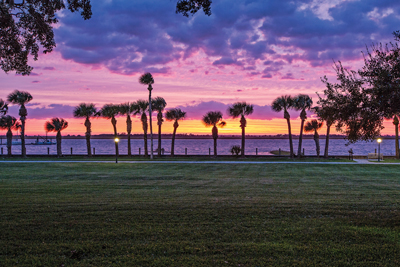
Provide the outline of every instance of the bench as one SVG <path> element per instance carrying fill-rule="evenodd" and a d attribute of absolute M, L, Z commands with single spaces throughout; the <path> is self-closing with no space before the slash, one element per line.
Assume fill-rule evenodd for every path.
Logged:
<path fill-rule="evenodd" d="M 368 160 L 373 159 L 378 159 L 378 153 L 368 153 Z M 383 154 L 381 153 L 379 154 L 380 160 L 383 160 Z"/>

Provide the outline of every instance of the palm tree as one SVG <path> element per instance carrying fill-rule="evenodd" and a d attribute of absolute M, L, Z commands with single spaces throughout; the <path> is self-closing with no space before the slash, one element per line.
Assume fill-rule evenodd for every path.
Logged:
<path fill-rule="evenodd" d="M 6 102 L 2 99 L 0 99 L 0 114 L 6 115 L 8 110 L 8 106 Z"/>
<path fill-rule="evenodd" d="M 62 155 L 61 142 L 62 138 L 61 135 L 61 131 L 67 128 L 68 127 L 68 123 L 66 120 L 58 118 L 52 118 L 51 120 L 46 122 L 45 125 L 45 130 L 48 132 L 57 132 L 56 138 L 57 144 L 57 157 L 61 157 Z"/>
<path fill-rule="evenodd" d="M 231 117 L 236 118 L 241 117 L 240 124 L 241 122 L 240 126 L 242 130 L 242 139 L 241 152 L 241 156 L 245 157 L 245 128 L 247 124 L 247 122 L 245 116 L 249 115 L 253 113 L 254 109 L 253 105 L 249 104 L 245 102 L 237 102 L 228 108 L 228 112 Z"/>
<path fill-rule="evenodd" d="M 218 131 L 217 126 L 219 127 L 223 127 L 227 124 L 226 123 L 225 121 L 222 121 L 222 113 L 218 111 L 213 112 L 212 110 L 205 115 L 203 116 L 202 120 L 206 127 L 207 126 L 213 126 L 212 130 L 212 134 L 214 141 L 214 156 L 217 156 L 217 147 Z"/>
<path fill-rule="evenodd" d="M 325 101 L 326 102 L 321 102 L 321 99 L 318 103 L 322 105 L 320 106 L 314 107 L 315 112 L 319 118 L 319 120 L 324 121 L 326 122 L 327 130 L 326 137 L 324 154 L 324 158 L 328 158 L 329 154 L 328 152 L 329 150 L 329 145 L 330 129 L 333 124 L 334 125 L 336 112 L 339 112 L 334 104 L 334 103 L 329 104 Z"/>
<path fill-rule="evenodd" d="M 307 132 L 313 132 L 314 130 L 314 139 L 316 146 L 317 157 L 321 156 L 320 155 L 320 149 L 319 138 L 318 129 L 322 128 L 323 122 L 319 122 L 319 121 L 314 119 L 310 122 L 307 122 L 305 126 L 304 127 L 304 131 Z"/>
<path fill-rule="evenodd" d="M 7 148 L 8 156 L 11 156 L 12 154 L 12 130 L 15 130 L 19 128 L 21 126 L 20 125 L 16 118 L 9 115 L 3 115 L 0 119 L 0 129 L 6 129 L 7 131 L 6 138 L 7 136 Z"/>
<path fill-rule="evenodd" d="M 149 107 L 149 102 L 148 102 L 144 100 L 137 100 L 135 104 L 136 109 L 134 112 L 135 115 L 139 114 L 140 115 L 141 115 L 142 128 L 144 132 L 144 145 L 145 155 L 147 158 L 148 154 L 147 135 L 147 131 L 148 127 L 147 117 L 146 113 Z"/>
<path fill-rule="evenodd" d="M 75 118 L 85 118 L 85 122 L 84 124 L 86 128 L 86 133 L 85 133 L 87 148 L 87 152 L 89 157 L 93 156 L 92 155 L 91 150 L 90 136 L 91 138 L 91 125 L 90 118 L 95 116 L 97 112 L 95 105 L 92 103 L 82 103 L 75 107 L 75 108 L 73 113 Z"/>
<path fill-rule="evenodd" d="M 116 116 L 118 115 L 120 111 L 118 105 L 109 104 L 105 104 L 99 111 L 96 115 L 107 119 L 111 119 L 111 121 L 113 128 L 114 134 L 114 138 L 117 138 L 118 134 L 117 133 L 117 129 L 116 127 L 117 121 L 115 117 Z M 117 158 L 119 154 L 118 148 L 118 144 L 119 143 L 115 142 L 115 150 Z"/>
<path fill-rule="evenodd" d="M 152 84 L 154 84 L 154 80 L 151 74 L 152 73 L 144 73 L 139 79 L 139 83 L 146 85 L 148 85 L 149 96 L 149 100 L 148 103 L 152 103 L 151 96 L 151 92 L 153 88 L 152 89 Z M 152 108 L 150 104 L 148 108 L 149 110 L 149 116 L 150 128 L 151 146 L 151 157 L 149 158 L 153 159 L 153 140 L 152 121 Z"/>
<path fill-rule="evenodd" d="M 127 126 L 128 146 L 128 156 L 130 156 L 132 155 L 131 148 L 131 137 L 132 125 L 132 121 L 130 115 L 131 114 L 136 110 L 137 110 L 136 105 L 135 103 L 131 103 L 127 102 L 127 103 L 122 104 L 119 106 L 120 110 L 120 114 L 126 115 L 127 117 L 126 122 Z"/>
<path fill-rule="evenodd" d="M 171 149 L 171 156 L 174 156 L 174 146 L 176 133 L 177 129 L 179 126 L 178 122 L 180 119 L 184 119 L 187 113 L 178 108 L 173 108 L 175 109 L 168 110 L 165 115 L 167 120 L 170 121 L 174 121 L 173 127 L 174 127 L 172 138 Z"/>
<path fill-rule="evenodd" d="M 25 105 L 26 104 L 32 100 L 33 98 L 30 93 L 24 91 L 20 91 L 16 90 L 15 91 L 9 94 L 7 98 L 7 101 L 13 104 L 16 104 L 20 106 L 19 113 L 21 124 L 21 152 L 23 157 L 26 157 L 25 136 L 25 124 L 27 113 L 28 115 Z"/>
<path fill-rule="evenodd" d="M 272 110 L 279 112 L 283 110 L 284 112 L 284 117 L 287 121 L 289 138 L 290 152 L 290 156 L 292 159 L 294 154 L 293 149 L 292 135 L 291 131 L 290 116 L 288 109 L 289 109 L 293 107 L 293 100 L 291 96 L 287 95 L 283 96 L 281 96 L 275 99 L 272 103 Z"/>
<path fill-rule="evenodd" d="M 300 94 L 295 97 L 293 102 L 293 106 L 295 110 L 299 111 L 301 110 L 300 116 L 301 120 L 301 126 L 299 140 L 298 153 L 298 157 L 301 157 L 302 144 L 302 140 L 304 123 L 307 118 L 306 110 L 310 110 L 312 106 L 313 102 L 311 98 L 308 95 Z"/>
<path fill-rule="evenodd" d="M 157 97 L 156 98 L 152 100 L 152 108 L 153 110 L 158 112 L 157 116 L 158 128 L 158 156 L 161 156 L 161 128 L 163 120 L 163 112 L 167 104 L 163 97 Z"/>

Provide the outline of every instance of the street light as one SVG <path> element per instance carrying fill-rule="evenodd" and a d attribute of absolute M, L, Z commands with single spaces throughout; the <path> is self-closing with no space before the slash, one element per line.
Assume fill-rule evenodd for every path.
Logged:
<path fill-rule="evenodd" d="M 118 146 L 119 138 L 116 137 L 114 140 L 115 142 L 116 156 L 116 163 L 118 163 Z"/>
<path fill-rule="evenodd" d="M 378 145 L 378 162 L 380 162 L 380 144 L 382 141 L 382 139 L 380 138 L 377 139 Z"/>

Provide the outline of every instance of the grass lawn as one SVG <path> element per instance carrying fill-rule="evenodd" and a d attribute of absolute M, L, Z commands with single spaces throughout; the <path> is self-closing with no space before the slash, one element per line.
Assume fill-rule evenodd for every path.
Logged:
<path fill-rule="evenodd" d="M 382 165 L 332 165 L 272 164 L 262 165 L 250 164 L 232 165 L 210 164 L 138 164 L 56 163 L 22 164 L 0 162 L 0 266 L 400 266 L 400 166 Z"/>

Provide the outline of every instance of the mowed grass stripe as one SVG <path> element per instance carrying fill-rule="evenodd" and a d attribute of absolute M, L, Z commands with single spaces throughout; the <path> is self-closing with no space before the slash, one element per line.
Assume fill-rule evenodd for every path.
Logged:
<path fill-rule="evenodd" d="M 358 165 L 305 165 L 279 164 L 275 165 L 159 164 L 130 164 L 60 163 L 18 165 L 2 163 L 0 182 L 0 228 L 0 266 L 175 266 L 275 266 L 396 266 L 400 265 L 400 210 L 400 166 Z"/>

